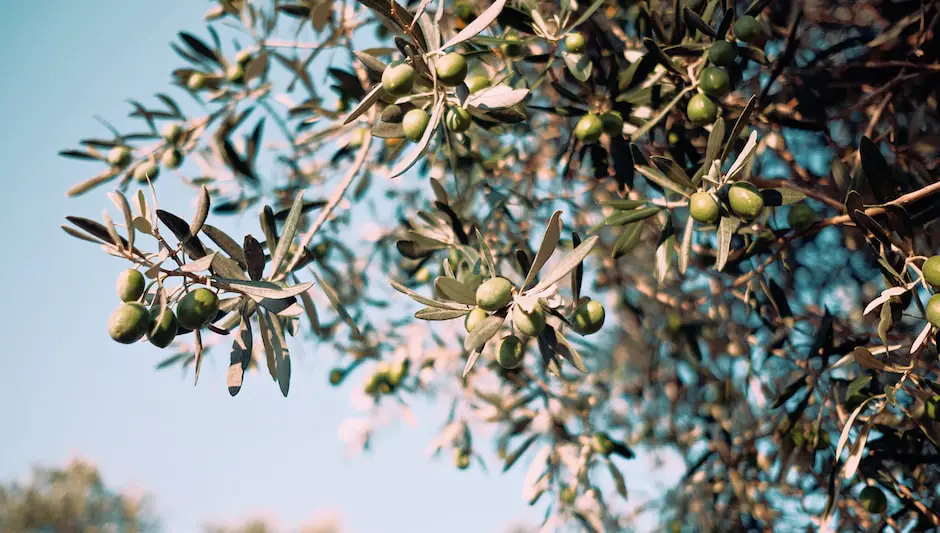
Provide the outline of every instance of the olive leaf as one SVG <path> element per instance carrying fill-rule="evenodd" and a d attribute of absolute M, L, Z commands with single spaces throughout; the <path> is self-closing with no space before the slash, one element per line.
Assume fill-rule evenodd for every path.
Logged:
<path fill-rule="evenodd" d="M 197 235 L 202 228 L 208 216 L 210 205 L 210 198 L 208 190 L 204 184 L 200 190 L 196 212 L 193 219 L 190 224 L 189 229 L 191 235 Z"/>
<path fill-rule="evenodd" d="M 441 46 L 440 49 L 447 49 L 474 37 L 490 26 L 491 23 L 495 21 L 502 11 L 508 0 L 497 0 L 492 4 L 459 32 Z"/>
<path fill-rule="evenodd" d="M 262 278 L 265 261 L 265 255 L 260 243 L 252 235 L 246 235 L 244 239 L 244 250 L 247 269 L 250 279 L 256 281 Z"/>
<path fill-rule="evenodd" d="M 800 377 L 789 384 L 777 397 L 771 407 L 773 409 L 777 409 L 796 394 L 800 390 L 807 386 L 808 376 L 809 375 L 805 374 Z"/>
<path fill-rule="evenodd" d="M 757 100 L 757 96 L 752 96 L 748 101 L 741 113 L 736 120 L 726 143 L 718 159 L 723 162 L 728 156 L 733 148 L 735 142 L 742 131 L 749 123 L 751 114 L 755 109 Z"/>
<path fill-rule="evenodd" d="M 714 29 L 710 26 L 696 13 L 688 7 L 684 7 L 682 12 L 686 25 L 699 31 L 705 35 L 713 39 L 717 39 L 717 34 Z"/>
<path fill-rule="evenodd" d="M 440 295 L 450 300 L 472 306 L 476 306 L 476 300 L 474 292 L 467 286 L 455 279 L 450 277 L 442 277 L 435 278 L 434 285 Z"/>
<path fill-rule="evenodd" d="M 429 306 L 441 309 L 445 309 L 463 311 L 469 311 L 470 308 L 466 305 L 452 302 L 444 302 L 425 297 L 412 290 L 398 282 L 392 279 L 388 279 L 389 283 L 395 290 L 407 295 L 417 302 Z"/>
<path fill-rule="evenodd" d="M 502 471 L 504 473 L 510 470 L 515 463 L 521 458 L 531 445 L 539 438 L 540 434 L 533 434 L 526 439 L 519 447 L 506 457 Z"/>
<path fill-rule="evenodd" d="M 562 211 L 555 211 L 550 218 L 547 224 L 540 246 L 532 263 L 529 268 L 524 281 L 521 287 L 523 291 L 533 282 L 541 269 L 554 252 L 560 238 L 562 226 L 560 219 Z"/>
<path fill-rule="evenodd" d="M 730 251 L 731 239 L 742 222 L 738 219 L 733 217 L 726 216 L 721 218 L 718 228 L 718 254 L 715 267 L 719 271 L 723 270 L 728 258 Z"/>
<path fill-rule="evenodd" d="M 682 238 L 679 250 L 678 265 L 678 270 L 681 275 L 685 275 L 688 267 L 690 256 L 692 239 L 694 232 L 694 220 L 690 215 L 686 221 L 686 225 L 683 231 Z"/>
<path fill-rule="evenodd" d="M 242 247 L 238 245 L 236 241 L 220 229 L 208 224 L 202 224 L 201 231 L 211 240 L 243 268 L 247 266 L 245 253 Z"/>
<path fill-rule="evenodd" d="M 225 284 L 233 290 L 246 294 L 262 298 L 279 299 L 288 298 L 304 292 L 313 286 L 315 282 L 307 282 L 284 288 L 275 283 L 268 281 L 252 281 L 223 278 L 212 278 L 217 282 Z"/>
<path fill-rule="evenodd" d="M 332 286 L 324 281 L 321 277 L 311 270 L 312 274 L 335 310 L 340 317 L 350 328 L 353 336 L 362 341 L 364 338 L 355 321 L 342 304 L 338 294 Z"/>
<path fill-rule="evenodd" d="M 117 191 L 109 192 L 108 196 L 119 209 L 122 213 L 125 219 L 125 224 L 127 231 L 127 249 L 133 248 L 135 235 L 135 227 L 133 223 L 133 217 L 131 213 L 130 206 L 125 196 L 121 193 Z"/>
<path fill-rule="evenodd" d="M 244 372 L 247 368 L 251 360 L 253 343 L 251 326 L 248 318 L 242 315 L 242 320 L 233 343 L 230 356 L 230 364 L 227 375 L 227 384 L 228 390 L 231 396 L 235 396 L 240 392 L 242 385 Z"/>
<path fill-rule="evenodd" d="M 382 88 L 382 84 L 378 83 L 366 94 L 360 102 L 350 113 L 344 121 L 344 125 L 349 124 L 366 112 L 385 94 Z"/>
<path fill-rule="evenodd" d="M 623 233 L 614 244 L 611 251 L 612 255 L 615 259 L 619 258 L 633 250 L 639 242 L 642 235 L 642 231 L 644 226 L 643 222 L 635 222 L 626 226 Z"/>
<path fill-rule="evenodd" d="M 621 226 L 644 220 L 653 216 L 663 210 L 659 207 L 647 207 L 645 208 L 637 209 L 613 214 L 605 219 L 605 225 L 612 226 Z"/>
<path fill-rule="evenodd" d="M 466 106 L 470 108 L 477 108 L 484 111 L 510 108 L 524 101 L 529 94 L 529 90 L 524 88 L 514 89 L 507 85 L 500 84 L 479 91 L 467 98 Z"/>
<path fill-rule="evenodd" d="M 554 267 L 541 280 L 537 285 L 530 290 L 526 291 L 528 293 L 539 293 L 549 288 L 566 275 L 573 269 L 580 264 L 598 242 L 599 236 L 595 235 L 588 238 L 568 254 Z"/>
<path fill-rule="evenodd" d="M 287 255 L 295 236 L 298 224 L 302 215 L 303 201 L 304 192 L 302 189 L 296 196 L 289 213 L 285 221 L 282 234 L 273 253 L 271 263 L 271 277 L 275 278 L 280 267 Z M 303 251 L 301 246 L 297 253 L 299 254 Z"/>
<path fill-rule="evenodd" d="M 459 310 L 443 309 L 432 307 L 425 307 L 415 312 L 414 316 L 418 319 L 432 321 L 441 321 L 454 319 L 468 314 L 470 310 Z"/>
<path fill-rule="evenodd" d="M 676 162 L 668 158 L 657 156 L 652 156 L 651 159 L 655 166 L 661 171 L 672 181 L 680 185 L 685 189 L 694 190 L 695 186 L 686 173 Z"/>
<path fill-rule="evenodd" d="M 645 178 L 659 186 L 687 197 L 695 190 L 690 181 L 688 184 L 677 182 L 668 177 L 657 169 L 643 165 L 637 165 L 636 168 Z"/>
<path fill-rule="evenodd" d="M 562 57 L 568 70 L 575 79 L 583 83 L 589 79 L 593 70 L 593 64 L 588 55 L 580 53 L 565 52 L 562 52 Z"/>
<path fill-rule="evenodd" d="M 667 218 L 666 223 L 661 233 L 655 254 L 655 273 L 658 284 L 663 284 L 675 254 L 675 234 L 673 226 L 672 217 Z"/>
<path fill-rule="evenodd" d="M 494 314 L 487 317 L 470 330 L 464 340 L 464 347 L 466 351 L 472 353 L 481 347 L 495 335 L 505 321 L 505 316 Z"/>

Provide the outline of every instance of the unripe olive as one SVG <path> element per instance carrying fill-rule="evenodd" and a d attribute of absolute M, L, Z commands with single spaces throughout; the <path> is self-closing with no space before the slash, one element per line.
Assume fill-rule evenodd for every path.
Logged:
<path fill-rule="evenodd" d="M 500 47 L 503 54 L 510 58 L 514 59 L 522 57 L 525 53 L 521 40 L 515 36 L 508 36 L 504 39 L 509 42 L 502 43 Z"/>
<path fill-rule="evenodd" d="M 748 182 L 737 182 L 731 186 L 728 192 L 728 199 L 730 207 L 734 213 L 746 220 L 752 220 L 758 217 L 761 213 L 764 206 L 764 201 L 762 196 L 758 189 L 752 184 Z"/>
<path fill-rule="evenodd" d="M 162 132 L 162 136 L 168 143 L 175 144 L 180 138 L 182 133 L 182 129 L 178 123 L 169 123 L 164 126 Z"/>
<path fill-rule="evenodd" d="M 789 227 L 797 231 L 803 231 L 812 226 L 816 219 L 815 211 L 809 206 L 803 203 L 801 203 L 790 206 L 787 218 Z"/>
<path fill-rule="evenodd" d="M 715 98 L 722 98 L 730 92 L 731 88 L 731 82 L 727 71 L 719 67 L 712 66 L 704 69 L 701 74 L 699 82 L 702 89 L 706 95 Z"/>
<path fill-rule="evenodd" d="M 383 71 L 382 78 L 382 86 L 384 91 L 393 96 L 402 96 L 406 95 L 413 89 L 415 80 L 415 73 L 414 69 L 411 65 L 404 63 L 391 64 Z"/>
<path fill-rule="evenodd" d="M 925 311 L 926 318 L 929 323 L 935 327 L 940 327 L 940 294 L 933 294 L 928 301 L 926 305 Z"/>
<path fill-rule="evenodd" d="M 142 273 L 135 269 L 127 269 L 119 274 L 116 285 L 117 293 L 120 299 L 124 302 L 133 302 L 139 300 L 144 293 L 146 282 Z"/>
<path fill-rule="evenodd" d="M 621 113 L 615 109 L 604 114 L 600 117 L 603 127 L 603 131 L 609 135 L 614 136 L 619 136 L 623 134 L 623 126 L 624 122 Z"/>
<path fill-rule="evenodd" d="M 146 183 L 149 181 L 155 181 L 159 174 L 159 168 L 153 161 L 146 161 L 135 167 L 133 175 L 136 181 L 140 183 Z"/>
<path fill-rule="evenodd" d="M 525 312 L 519 304 L 513 306 L 512 319 L 514 327 L 521 333 L 525 335 L 534 337 L 539 335 L 546 327 L 545 314 L 540 305 L 536 305 L 532 312 Z"/>
<path fill-rule="evenodd" d="M 518 367 L 522 364 L 524 357 L 524 347 L 522 341 L 516 336 L 512 335 L 502 338 L 497 348 L 497 361 L 500 366 L 506 369 L 514 369 Z"/>
<path fill-rule="evenodd" d="M 177 169 L 182 165 L 183 157 L 181 151 L 176 148 L 172 148 L 163 152 L 161 159 L 161 164 L 166 167 L 172 169 Z"/>
<path fill-rule="evenodd" d="M 239 84 L 243 82 L 245 73 L 242 65 L 238 64 L 233 64 L 228 67 L 226 71 L 226 79 L 230 82 Z"/>
<path fill-rule="evenodd" d="M 107 160 L 110 165 L 117 167 L 124 167 L 129 164 L 132 158 L 131 153 L 126 147 L 118 146 L 111 149 L 108 154 Z"/>
<path fill-rule="evenodd" d="M 329 376 L 329 383 L 334 386 L 339 385 L 343 380 L 345 376 L 345 371 L 344 373 L 342 369 L 335 368 L 330 371 Z"/>
<path fill-rule="evenodd" d="M 506 307 L 510 302 L 512 298 L 512 284 L 507 279 L 500 277 L 494 277 L 487 280 L 480 285 L 475 293 L 477 305 L 484 310 L 489 311 L 495 311 Z"/>
<path fill-rule="evenodd" d="M 595 432 L 592 437 L 592 448 L 596 453 L 607 456 L 614 452 L 615 445 L 611 438 L 605 432 Z"/>
<path fill-rule="evenodd" d="M 934 395 L 928 399 L 925 403 L 925 409 L 924 411 L 927 417 L 935 421 L 940 421 L 940 395 Z"/>
<path fill-rule="evenodd" d="M 178 323 L 175 315 L 171 309 L 167 307 L 161 315 L 159 305 L 150 308 L 151 321 L 148 328 L 147 337 L 150 343 L 159 348 L 164 348 L 170 345 L 175 338 L 178 332 Z"/>
<path fill-rule="evenodd" d="M 577 306 L 572 317 L 571 322 L 575 330 L 582 335 L 586 335 L 595 333 L 603 326 L 605 319 L 605 310 L 602 304 L 594 300 L 587 300 Z"/>
<path fill-rule="evenodd" d="M 587 113 L 580 118 L 576 125 L 574 132 L 575 136 L 581 141 L 586 144 L 596 143 L 603 132 L 603 123 L 599 117 L 593 113 Z"/>
<path fill-rule="evenodd" d="M 465 22 L 469 22 L 471 18 L 474 15 L 472 6 L 469 2 L 465 1 L 459 1 L 454 4 L 453 11 L 455 17 Z"/>
<path fill-rule="evenodd" d="M 749 43 L 753 42 L 759 37 L 761 29 L 759 23 L 755 17 L 746 15 L 737 19 L 733 25 L 734 35 L 740 40 Z"/>
<path fill-rule="evenodd" d="M 131 344 L 139 340 L 147 333 L 150 323 L 150 315 L 146 307 L 141 304 L 133 302 L 124 302 L 113 312 L 109 319 L 108 326 L 109 335 L 114 340 L 123 344 Z"/>
<path fill-rule="evenodd" d="M 430 118 L 427 112 L 421 109 L 412 109 L 406 113 L 402 121 L 402 127 L 405 133 L 405 137 L 414 142 L 420 141 L 429 123 Z"/>
<path fill-rule="evenodd" d="M 466 315 L 465 322 L 465 329 L 469 332 L 481 322 L 489 316 L 486 311 L 482 309 L 478 308 L 474 308 L 470 313 Z"/>
<path fill-rule="evenodd" d="M 179 302 L 177 308 L 177 317 L 179 324 L 188 329 L 197 330 L 209 323 L 215 316 L 219 307 L 218 298 L 216 294 L 207 288 L 200 287 L 186 294 Z"/>
<path fill-rule="evenodd" d="M 700 191 L 693 194 L 690 198 L 689 204 L 690 216 L 698 222 L 705 224 L 710 224 L 716 221 L 719 216 L 719 206 L 717 202 L 710 193 L 704 191 Z"/>
<path fill-rule="evenodd" d="M 940 288 L 940 255 L 934 255 L 925 262 L 922 268 L 925 280 L 929 285 L 935 289 Z"/>
<path fill-rule="evenodd" d="M 420 284 L 426 283 L 430 281 L 431 275 L 429 270 L 425 267 L 421 267 L 414 275 L 413 277 L 416 282 Z"/>
<path fill-rule="evenodd" d="M 468 111 L 464 107 L 456 106 L 448 109 L 445 119 L 445 124 L 449 130 L 460 133 L 468 130 L 472 123 L 471 117 Z"/>
<path fill-rule="evenodd" d="M 881 489 L 875 486 L 866 486 L 861 492 L 859 496 L 859 502 L 866 511 L 873 514 L 881 514 L 887 509 L 887 502 L 886 497 Z"/>
<path fill-rule="evenodd" d="M 399 105 L 393 104 L 389 104 L 383 111 L 380 118 L 383 122 L 394 123 L 401 123 L 403 119 L 404 113 Z"/>
<path fill-rule="evenodd" d="M 700 126 L 712 123 L 718 117 L 718 108 L 714 101 L 705 94 L 696 94 L 690 100 L 687 106 L 687 113 L 688 117 L 693 124 Z"/>
<path fill-rule="evenodd" d="M 586 47 L 586 40 L 583 34 L 579 32 L 570 32 L 565 39 L 565 46 L 568 52 L 576 54 L 583 53 Z"/>
<path fill-rule="evenodd" d="M 733 43 L 725 40 L 719 40 L 711 45 L 708 52 L 708 58 L 713 64 L 724 67 L 727 67 L 733 64 L 738 54 L 737 46 Z"/>
<path fill-rule="evenodd" d="M 465 82 L 469 92 L 472 94 L 490 86 L 490 80 L 488 77 L 481 75 L 471 75 Z"/>
<path fill-rule="evenodd" d="M 469 454 L 462 450 L 457 450 L 455 454 L 455 464 L 458 469 L 463 470 L 468 469 L 470 462 L 470 458 Z"/>
<path fill-rule="evenodd" d="M 437 75 L 437 79 L 444 85 L 453 87 L 458 85 L 463 82 L 466 77 L 468 69 L 467 61 L 461 53 L 451 52 L 438 59 L 435 63 L 435 70 Z"/>
<path fill-rule="evenodd" d="M 197 91 L 203 89 L 206 85 L 207 80 L 205 75 L 199 72 L 195 72 L 190 75 L 188 79 L 187 84 L 188 88 L 193 91 Z"/>

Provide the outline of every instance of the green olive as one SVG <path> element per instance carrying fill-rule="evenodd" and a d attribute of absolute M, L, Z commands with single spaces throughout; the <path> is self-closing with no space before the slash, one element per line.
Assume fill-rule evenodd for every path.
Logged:
<path fill-rule="evenodd" d="M 215 317 L 219 307 L 218 298 L 216 294 L 207 288 L 200 287 L 186 294 L 179 302 L 177 306 L 177 317 L 179 324 L 188 329 L 195 330 L 199 329 L 206 325 Z"/>
<path fill-rule="evenodd" d="M 474 308 L 470 313 L 466 315 L 465 322 L 465 328 L 468 333 L 470 331 L 485 319 L 488 317 L 488 313 L 484 310 L 479 308 Z"/>
<path fill-rule="evenodd" d="M 455 52 L 451 52 L 438 59 L 435 63 L 435 70 L 437 75 L 437 79 L 444 85 L 452 87 L 456 86 L 463 82 L 466 77 L 468 70 L 467 62 L 463 55 Z"/>
<path fill-rule="evenodd" d="M 708 52 L 708 59 L 714 64 L 723 67 L 727 67 L 733 64 L 738 55 L 737 46 L 733 43 L 726 40 L 719 40 L 711 45 Z"/>
<path fill-rule="evenodd" d="M 752 184 L 748 182 L 737 182 L 731 186 L 728 192 L 728 198 L 729 204 L 733 212 L 745 220 L 752 220 L 758 217 L 762 212 L 764 205 L 764 200 L 759 190 Z"/>
<path fill-rule="evenodd" d="M 804 231 L 814 224 L 816 217 L 815 211 L 809 206 L 803 203 L 793 205 L 789 207 L 787 219 L 789 227 L 797 231 Z M 938 268 L 940 268 L 940 264 L 937 264 Z"/>
<path fill-rule="evenodd" d="M 460 133 L 467 131 L 473 122 L 469 113 L 465 108 L 459 106 L 455 106 L 448 109 L 445 118 L 445 123 L 448 129 L 455 132 Z"/>
<path fill-rule="evenodd" d="M 414 142 L 418 141 L 422 138 L 429 123 L 430 118 L 427 112 L 421 109 L 412 109 L 405 114 L 402 121 L 402 127 L 405 133 L 405 137 Z"/>
<path fill-rule="evenodd" d="M 925 262 L 922 268 L 925 280 L 929 285 L 935 289 L 940 288 L 940 255 L 934 255 Z"/>
<path fill-rule="evenodd" d="M 604 323 L 605 319 L 605 310 L 602 304 L 594 300 L 587 300 L 577 306 L 572 317 L 571 322 L 575 330 L 582 335 L 592 334 L 600 330 Z"/>
<path fill-rule="evenodd" d="M 515 336 L 512 335 L 502 338 L 497 348 L 497 361 L 500 366 L 506 369 L 513 369 L 517 368 L 522 364 L 524 357 L 524 346 L 521 340 Z"/>
<path fill-rule="evenodd" d="M 405 63 L 390 64 L 383 72 L 382 77 L 382 86 L 384 91 L 390 95 L 395 96 L 402 96 L 406 95 L 413 89 L 415 80 L 415 71 L 413 67 Z"/>
<path fill-rule="evenodd" d="M 108 327 L 109 334 L 112 339 L 123 344 L 131 344 L 141 339 L 147 332 L 150 325 L 150 314 L 146 307 L 141 304 L 134 302 L 124 302 L 119 305 L 109 318 Z"/>
<path fill-rule="evenodd" d="M 705 224 L 710 224 L 715 222 L 719 216 L 719 207 L 718 203 L 710 193 L 704 191 L 700 191 L 693 194 L 690 198 L 689 204 L 690 216 L 698 222 Z"/>
<path fill-rule="evenodd" d="M 118 277 L 116 285 L 118 297 L 124 302 L 133 302 L 139 300 L 144 293 L 146 282 L 142 273 L 135 269 L 125 269 Z"/>
<path fill-rule="evenodd" d="M 597 142 L 604 130 L 602 121 L 595 113 L 587 113 L 580 118 L 575 127 L 574 134 L 580 141 L 586 144 L 592 144 Z"/>
<path fill-rule="evenodd" d="M 704 69 L 700 76 L 699 82 L 702 89 L 706 95 L 715 98 L 721 98 L 727 95 L 731 89 L 731 85 L 730 78 L 726 70 L 719 67 L 712 66 Z"/>
<path fill-rule="evenodd" d="M 934 294 L 929 299 L 926 305 L 925 314 L 928 322 L 935 327 L 940 327 L 940 294 Z"/>
<path fill-rule="evenodd" d="M 693 124 L 699 126 L 705 125 L 714 122 L 718 115 L 718 109 L 716 103 L 705 94 L 696 94 L 690 100 L 687 106 L 687 113 L 688 117 Z"/>
<path fill-rule="evenodd" d="M 475 293 L 477 305 L 484 310 L 489 311 L 495 311 L 506 307 L 510 302 L 512 298 L 512 285 L 510 281 L 501 277 L 494 277 L 487 280 L 480 285 Z"/>
<path fill-rule="evenodd" d="M 519 304 L 513 305 L 512 318 L 513 326 L 521 333 L 525 335 L 534 337 L 539 335 L 546 328 L 545 314 L 540 305 L 536 305 L 532 312 L 525 312 Z"/>
<path fill-rule="evenodd" d="M 135 180 L 140 183 L 145 183 L 155 181 L 159 175 L 159 168 L 153 161 L 146 161 L 135 167 L 133 174 Z"/>
<path fill-rule="evenodd" d="M 108 163 L 113 166 L 122 168 L 128 165 L 132 159 L 132 154 L 126 147 L 118 146 L 111 149 L 108 154 L 107 159 Z"/>
<path fill-rule="evenodd" d="M 568 52 L 576 54 L 580 54 L 584 52 L 586 48 L 586 40 L 583 34 L 579 32 L 570 32 L 565 39 L 565 46 Z"/>
<path fill-rule="evenodd" d="M 734 34 L 738 39 L 747 43 L 753 43 L 759 36 L 761 31 L 759 23 L 755 17 L 746 15 L 737 19 L 733 25 Z"/>
<path fill-rule="evenodd" d="M 859 495 L 859 502 L 866 511 L 873 514 L 881 514 L 886 510 L 887 506 L 886 496 L 881 489 L 875 486 L 866 486 Z"/>

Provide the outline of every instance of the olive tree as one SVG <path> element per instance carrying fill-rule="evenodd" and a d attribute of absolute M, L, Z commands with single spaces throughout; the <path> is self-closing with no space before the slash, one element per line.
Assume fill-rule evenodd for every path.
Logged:
<path fill-rule="evenodd" d="M 108 331 L 118 343 L 148 342 L 168 354 L 157 366 L 192 368 L 196 381 L 206 356 L 229 357 L 228 393 L 266 380 L 245 371 L 258 367 L 287 397 L 291 384 L 291 343 L 302 340 L 336 360 L 327 381 L 351 388 L 375 415 L 351 421 L 340 432 L 358 447 L 373 443 L 380 412 L 433 397 L 452 406 L 431 451 L 451 455 L 458 468 L 486 468 L 475 433 L 492 428 L 499 469 L 527 462 L 525 500 L 546 509 L 546 526 L 612 531 L 632 528 L 637 513 L 648 510 L 675 530 L 930 528 L 940 526 L 937 465 L 940 411 L 936 334 L 940 321 L 940 259 L 936 259 L 938 200 L 938 7 L 921 1 L 644 0 L 640 1 L 426 0 L 404 4 L 390 0 L 217 0 L 207 12 L 205 32 L 181 32 L 172 47 L 181 57 L 172 95 L 161 92 L 149 103 L 131 102 L 138 128 L 86 140 L 61 155 L 95 161 L 102 170 L 69 190 L 70 195 L 107 193 L 116 210 L 97 217 L 68 216 L 64 230 L 126 261 Z M 687 461 L 681 482 L 655 502 L 630 502 L 621 468 L 639 450 L 673 450 Z M 193 212 L 159 210 L 160 190 L 171 179 L 192 187 Z M 248 235 L 220 230 L 227 218 L 249 214 L 260 222 Z"/>

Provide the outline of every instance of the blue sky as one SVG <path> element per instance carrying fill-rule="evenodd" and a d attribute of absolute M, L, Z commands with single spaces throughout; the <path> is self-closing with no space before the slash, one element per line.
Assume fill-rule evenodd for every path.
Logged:
<path fill-rule="evenodd" d="M 515 518 L 537 521 L 541 513 L 526 506 L 520 495 L 525 464 L 508 474 L 456 471 L 449 459 L 428 462 L 423 451 L 442 421 L 442 414 L 427 406 L 415 406 L 420 425 L 382 431 L 371 454 L 347 461 L 335 433 L 341 420 L 352 412 L 347 408 L 348 390 L 330 388 L 325 381 L 333 356 L 314 356 L 310 345 L 295 361 L 290 399 L 282 398 L 273 384 L 255 374 L 237 398 L 230 398 L 223 387 L 226 362 L 217 357 L 206 362 L 198 388 L 175 371 L 154 372 L 153 365 L 165 355 L 146 343 L 125 348 L 107 338 L 105 323 L 116 302 L 114 278 L 125 265 L 92 245 L 67 237 L 59 228 L 66 214 L 100 219 L 102 209 L 111 207 L 102 188 L 79 199 L 66 199 L 65 189 L 100 169 L 99 165 L 56 157 L 57 150 L 74 147 L 80 138 L 108 134 L 92 117 L 97 114 L 120 125 L 128 110 L 127 97 L 149 102 L 154 92 L 169 89 L 169 72 L 182 63 L 167 45 L 181 28 L 203 34 L 201 17 L 208 3 L 183 0 L 166 0 L 160 3 L 92 0 L 47 2 L 3 2 L 0 6 L 0 43 L 7 52 L 0 98 L 6 133 L 0 147 L 5 186 L 0 214 L 7 253 L 0 284 L 6 306 L 0 328 L 5 343 L 3 372 L 0 376 L 0 423 L 4 433 L 0 479 L 23 478 L 32 464 L 60 464 L 75 454 L 95 461 L 113 486 L 139 486 L 152 494 L 168 532 L 195 532 L 207 520 L 235 520 L 258 514 L 279 517 L 282 524 L 298 524 L 325 507 L 339 510 L 350 530 L 361 533 L 497 531 Z M 161 203 L 187 212 L 190 196 L 161 196 Z"/>

